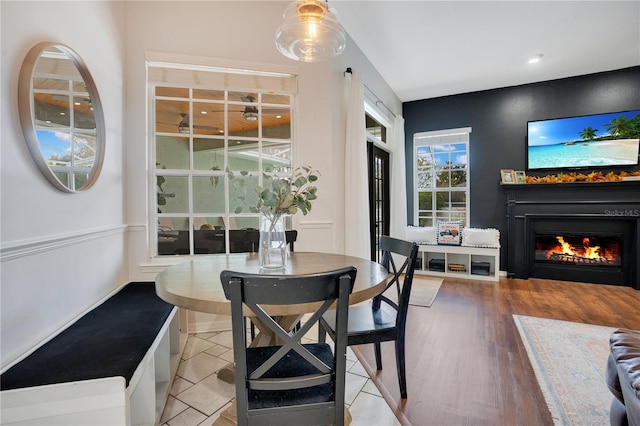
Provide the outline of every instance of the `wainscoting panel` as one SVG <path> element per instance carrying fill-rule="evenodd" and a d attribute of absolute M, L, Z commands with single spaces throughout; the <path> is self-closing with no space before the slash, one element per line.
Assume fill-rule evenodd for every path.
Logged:
<path fill-rule="evenodd" d="M 124 233 L 124 227 L 116 226 L 110 228 L 92 229 L 72 234 L 47 236 L 37 240 L 15 242 L 2 246 L 0 325 L 2 368 L 34 349 L 54 335 L 101 299 L 123 284 L 127 279 L 126 265 L 127 261 Z"/>

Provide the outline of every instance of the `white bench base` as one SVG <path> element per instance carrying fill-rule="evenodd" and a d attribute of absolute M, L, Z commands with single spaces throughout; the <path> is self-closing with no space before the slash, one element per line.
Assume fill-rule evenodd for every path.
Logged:
<path fill-rule="evenodd" d="M 80 426 L 99 425 L 153 425 L 159 423 L 186 341 L 186 334 L 180 332 L 178 308 L 174 307 L 153 343 L 134 373 L 129 386 L 125 388 L 125 379 L 120 376 L 9 390 L 0 392 L 1 405 L 0 420 L 1 425 L 76 425 Z"/>

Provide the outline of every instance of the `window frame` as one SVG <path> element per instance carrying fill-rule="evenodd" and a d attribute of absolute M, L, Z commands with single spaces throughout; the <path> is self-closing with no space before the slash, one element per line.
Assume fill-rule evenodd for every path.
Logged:
<path fill-rule="evenodd" d="M 470 186 L 469 182 L 470 172 L 469 140 L 471 131 L 471 127 L 414 133 L 413 138 L 414 198 L 414 222 L 416 226 L 436 226 L 439 221 L 452 221 L 463 220 L 463 226 L 470 226 Z M 463 170 L 465 174 L 465 186 L 451 186 L 451 179 L 448 180 L 448 187 L 437 187 L 437 164 L 432 167 L 431 180 L 431 186 L 427 188 L 420 188 L 419 184 L 421 172 L 425 167 L 418 164 L 419 160 L 418 151 L 420 147 L 429 146 L 458 145 L 456 144 L 465 144 L 463 152 L 465 157 L 463 168 L 448 168 L 449 176 L 453 170 Z M 453 209 L 452 194 L 461 192 L 465 194 L 464 209 L 464 219 L 460 219 L 459 214 L 460 210 Z M 420 193 L 431 193 L 431 210 L 420 210 Z M 437 209 L 437 193 L 448 193 L 448 209 Z M 446 217 L 442 216 L 442 212 L 446 213 Z"/>
<path fill-rule="evenodd" d="M 161 223 L 161 218 L 186 220 L 186 229 L 179 227 L 179 231 L 188 231 L 188 253 L 180 254 L 191 256 L 199 254 L 196 247 L 195 226 L 204 218 L 218 218 L 223 221 L 225 254 L 230 252 L 229 230 L 242 229 L 233 224 L 235 219 L 250 220 L 258 229 L 259 225 L 259 214 L 249 212 L 246 208 L 240 213 L 235 212 L 229 195 L 232 191 L 227 172 L 230 164 L 230 142 L 240 140 L 255 143 L 255 147 L 248 151 L 256 151 L 256 170 L 251 170 L 250 175 L 257 178 L 261 186 L 266 164 L 263 160 L 269 155 L 265 147 L 272 143 L 289 145 L 283 166 L 286 170 L 284 177 L 293 172 L 293 155 L 297 102 L 297 92 L 291 92 L 290 85 L 287 90 L 279 90 L 275 87 L 256 88 L 222 87 L 215 85 L 208 86 L 185 83 L 151 81 L 147 80 L 149 107 L 149 148 L 150 194 L 149 201 L 150 223 L 158 225 L 150 227 L 149 251 L 152 258 L 166 258 L 167 254 L 159 254 L 159 230 Z M 224 92 L 224 100 L 211 102 L 224 109 L 224 133 L 205 135 L 203 140 L 217 140 L 223 142 L 223 153 L 215 164 L 223 166 L 218 169 L 206 169 L 198 168 L 195 158 L 195 142 L 204 135 L 195 132 L 194 126 L 196 118 L 191 122 L 187 133 L 178 130 L 178 125 L 174 132 L 156 132 L 156 100 L 168 100 L 188 102 L 189 114 L 193 117 L 194 104 L 201 102 L 203 98 L 194 96 L 195 90 L 210 90 Z M 231 109 L 246 106 L 230 98 L 229 92 L 257 93 L 256 106 L 260 113 L 258 117 L 256 134 L 249 137 L 229 134 L 229 117 Z M 159 199 L 158 176 L 169 177 L 183 177 L 187 179 L 186 211 L 177 213 L 158 213 Z M 188 164 L 185 168 L 165 169 L 157 161 L 156 152 L 159 135 L 184 139 L 188 145 Z M 223 213 L 196 211 L 197 195 L 193 184 L 198 178 L 209 178 L 223 185 L 224 195 Z M 263 136 L 263 110 L 276 107 L 287 108 L 289 115 L 289 133 L 285 138 Z M 188 97 L 156 96 L 156 87 L 187 89 Z M 274 95 L 290 97 L 287 104 L 275 104 L 262 102 L 262 95 L 270 96 Z M 238 70 L 242 78 L 252 71 Z M 233 74 L 234 70 L 226 67 L 223 71 L 227 74 Z M 291 227 L 291 218 L 286 218 L 287 230 Z M 269 72 L 268 77 L 273 81 L 277 74 Z M 255 71 L 257 78 L 266 73 L 262 71 Z M 292 74 L 282 74 L 283 78 L 292 79 Z M 188 65 L 176 65 L 181 69 L 189 69 Z M 202 67 L 194 67 L 200 73 L 204 72 Z M 230 171 L 240 172 L 232 167 Z"/>

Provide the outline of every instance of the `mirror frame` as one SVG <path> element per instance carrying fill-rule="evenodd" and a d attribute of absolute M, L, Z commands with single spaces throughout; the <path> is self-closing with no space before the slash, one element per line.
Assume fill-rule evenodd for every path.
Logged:
<path fill-rule="evenodd" d="M 95 83 L 84 62 L 76 52 L 64 44 L 46 41 L 36 44 L 26 55 L 19 74 L 18 85 L 18 108 L 20 123 L 27 146 L 33 159 L 41 173 L 49 182 L 53 186 L 62 192 L 73 193 L 87 190 L 95 183 L 101 171 L 104 159 L 105 143 L 105 126 L 102 106 Z M 53 47 L 65 53 L 74 64 L 85 83 L 93 109 L 96 127 L 96 147 L 95 160 L 85 183 L 79 188 L 71 189 L 61 182 L 49 167 L 41 151 L 36 131 L 35 120 L 33 88 L 33 78 L 37 62 L 45 50 Z"/>

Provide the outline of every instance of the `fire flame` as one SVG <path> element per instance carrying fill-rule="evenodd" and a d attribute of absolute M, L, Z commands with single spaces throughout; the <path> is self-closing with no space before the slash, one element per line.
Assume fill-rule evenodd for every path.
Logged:
<path fill-rule="evenodd" d="M 591 247 L 589 238 L 583 238 L 583 250 L 579 251 L 577 250 L 564 240 L 562 236 L 556 236 L 556 238 L 562 247 L 562 253 L 566 255 L 573 256 L 579 256 L 584 258 L 593 259 L 602 259 L 603 257 L 600 253 L 600 246 L 595 246 Z"/>

